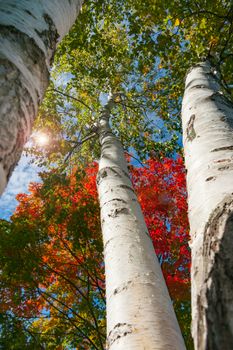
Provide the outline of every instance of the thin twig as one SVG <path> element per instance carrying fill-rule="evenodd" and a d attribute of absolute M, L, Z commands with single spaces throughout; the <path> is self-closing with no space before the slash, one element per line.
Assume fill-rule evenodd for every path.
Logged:
<path fill-rule="evenodd" d="M 75 322 L 64 312 L 59 308 L 54 305 L 54 303 L 53 303 L 45 297 L 42 291 L 38 290 L 38 291 L 43 298 L 55 309 L 60 313 L 63 314 L 66 319 L 79 331 L 83 338 L 87 340 L 93 345 L 96 350 L 99 350 L 93 342 L 81 329 L 81 328 L 76 325 L 76 322 Z"/>
<path fill-rule="evenodd" d="M 86 103 L 79 99 L 63 92 L 59 90 L 54 88 L 55 89 L 50 89 L 46 91 L 54 91 L 68 98 L 70 98 L 82 104 L 91 111 L 93 112 L 93 109 L 86 104 Z"/>
<path fill-rule="evenodd" d="M 125 153 L 126 153 L 133 158 L 139 163 L 144 167 L 142 168 L 150 168 L 145 164 L 144 164 L 137 158 L 127 151 L 125 149 Z"/>
<path fill-rule="evenodd" d="M 76 149 L 80 146 L 85 142 L 95 137 L 96 136 L 96 132 L 91 132 L 90 134 L 83 139 L 81 141 L 77 142 L 76 143 L 72 148 L 71 150 L 66 157 L 65 156 L 64 162 L 67 162 L 69 158 L 70 158 L 75 149 Z"/>

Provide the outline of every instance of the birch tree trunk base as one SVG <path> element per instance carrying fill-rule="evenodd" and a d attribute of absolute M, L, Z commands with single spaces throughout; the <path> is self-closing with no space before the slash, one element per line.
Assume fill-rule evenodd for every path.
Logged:
<path fill-rule="evenodd" d="M 196 350 L 233 350 L 233 218 L 233 104 L 224 94 L 216 69 L 207 61 L 193 67 L 187 75 L 185 93 L 183 101 L 182 114 L 184 137 L 185 160 L 187 171 L 187 178 L 192 257 L 192 268 L 191 272 L 192 288 L 192 330 Z"/>

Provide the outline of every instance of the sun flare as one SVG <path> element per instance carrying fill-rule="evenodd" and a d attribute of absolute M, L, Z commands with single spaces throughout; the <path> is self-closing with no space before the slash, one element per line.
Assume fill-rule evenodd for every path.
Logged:
<path fill-rule="evenodd" d="M 45 146 L 49 143 L 49 139 L 48 135 L 44 134 L 46 133 L 39 132 L 41 133 L 37 133 L 34 138 L 36 144 L 41 147 Z"/>

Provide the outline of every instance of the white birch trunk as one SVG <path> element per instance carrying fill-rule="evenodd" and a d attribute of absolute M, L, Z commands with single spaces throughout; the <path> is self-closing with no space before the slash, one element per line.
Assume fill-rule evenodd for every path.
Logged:
<path fill-rule="evenodd" d="M 104 246 L 106 282 L 107 314 L 107 350 L 181 350 L 185 349 L 184 343 L 162 273 L 145 223 L 141 209 L 131 183 L 123 150 L 121 143 L 111 132 L 108 122 L 108 110 L 101 118 L 100 127 L 101 156 L 97 181 L 101 211 L 101 218 Z"/>
<path fill-rule="evenodd" d="M 185 157 L 187 172 L 188 198 L 189 204 L 189 216 L 191 232 L 192 266 L 192 304 L 193 322 L 192 329 L 196 350 L 233 350 L 233 215 L 232 211 L 233 207 L 233 104 L 224 96 L 220 86 L 217 73 L 208 61 L 194 67 L 187 76 L 182 111 Z"/>
<path fill-rule="evenodd" d="M 37 113 L 38 105 L 41 101 L 45 90 L 48 84 L 49 74 L 49 68 L 53 57 L 57 42 L 67 33 L 77 16 L 82 0 L 1 0 L 0 3 L 0 195 L 5 187 L 13 169 L 19 160 L 24 145 L 30 135 L 33 121 Z"/>

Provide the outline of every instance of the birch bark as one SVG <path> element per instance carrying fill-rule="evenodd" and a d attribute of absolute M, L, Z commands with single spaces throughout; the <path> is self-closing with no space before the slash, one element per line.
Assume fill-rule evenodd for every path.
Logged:
<path fill-rule="evenodd" d="M 131 183 L 122 146 L 119 140 L 113 135 L 109 126 L 110 102 L 106 107 L 101 119 L 99 129 L 101 148 L 101 156 L 97 181 L 101 211 L 101 218 L 104 246 L 107 308 L 107 349 L 112 350 L 181 350 L 185 347 L 162 273 L 142 214 L 141 209 Z"/>
<path fill-rule="evenodd" d="M 189 204 L 189 216 L 191 232 L 192 266 L 192 305 L 193 321 L 192 330 L 196 349 L 227 350 L 233 349 L 233 223 L 233 107 L 232 102 L 224 95 L 217 72 L 208 61 L 196 65 L 187 75 L 182 111 L 185 157 L 187 172 L 188 198 Z"/>
<path fill-rule="evenodd" d="M 38 105 L 41 101 L 45 90 L 48 84 L 49 74 L 49 68 L 52 60 L 56 45 L 61 38 L 67 33 L 77 16 L 82 0 L 40 0 L 36 1 L 24 0 L 9 0 L 5 1 L 0 1 L 0 114 L 0 194 L 2 193 L 12 172 L 20 157 L 24 145 L 30 135 L 33 121 L 37 113 Z"/>

